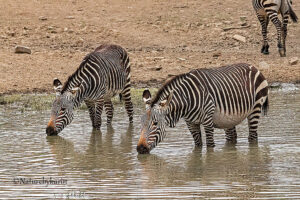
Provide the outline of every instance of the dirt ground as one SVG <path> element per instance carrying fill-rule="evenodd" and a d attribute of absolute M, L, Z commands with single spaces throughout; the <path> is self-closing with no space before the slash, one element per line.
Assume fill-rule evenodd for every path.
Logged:
<path fill-rule="evenodd" d="M 121 45 L 128 50 L 131 59 L 132 73 L 132 80 L 134 87 L 157 87 L 168 78 L 195 68 L 207 68 L 242 62 L 250 63 L 260 68 L 269 82 L 300 82 L 300 61 L 295 65 L 290 65 L 289 60 L 293 57 L 300 57 L 300 24 L 289 24 L 288 28 L 287 51 L 287 57 L 281 58 L 277 52 L 276 33 L 273 24 L 269 24 L 270 56 L 260 55 L 261 41 L 261 30 L 250 0 L 212 0 L 208 1 L 192 0 L 97 0 L 0 0 L 0 94 L 20 92 L 52 92 L 52 79 L 57 77 L 64 81 L 75 71 L 84 56 L 102 43 L 113 43 Z M 14 54 L 15 45 L 23 45 L 31 48 L 33 54 Z M 246 37 L 246 43 L 238 42 L 232 38 L 236 34 Z M 300 2 L 295 1 L 293 8 L 300 19 Z M 266 61 L 270 67 L 266 68 L 259 67 L 259 62 Z M 240 29 L 223 30 L 229 27 L 236 27 Z"/>

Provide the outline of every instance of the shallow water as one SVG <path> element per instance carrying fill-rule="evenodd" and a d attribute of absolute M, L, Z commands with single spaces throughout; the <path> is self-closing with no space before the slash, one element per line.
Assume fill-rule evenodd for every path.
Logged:
<path fill-rule="evenodd" d="M 37 112 L 33 111 L 20 112 L 18 108 L 0 106 L 0 199 L 7 199 L 98 199 L 201 199 L 205 198 L 216 199 L 300 199 L 300 90 L 286 92 L 282 91 L 272 92 L 270 99 L 270 108 L 268 116 L 262 118 L 259 128 L 259 141 L 257 146 L 249 145 L 247 140 L 248 130 L 246 121 L 237 127 L 238 135 L 238 142 L 236 146 L 225 145 L 225 133 L 221 130 L 216 130 L 215 137 L 216 146 L 213 151 L 206 152 L 206 146 L 201 149 L 194 149 L 193 140 L 186 127 L 184 122 L 180 121 L 175 129 L 167 128 L 167 138 L 153 150 L 150 155 L 137 155 L 136 146 L 139 136 L 139 117 L 144 109 L 136 109 L 135 123 L 130 127 L 123 107 L 116 107 L 113 126 L 108 128 L 104 123 L 100 132 L 93 132 L 90 123 L 87 111 L 80 110 L 76 112 L 74 121 L 58 136 L 46 137 L 45 127 L 50 116 L 50 111 Z M 57 185 L 42 183 L 43 178 L 47 180 L 62 180 Z"/>

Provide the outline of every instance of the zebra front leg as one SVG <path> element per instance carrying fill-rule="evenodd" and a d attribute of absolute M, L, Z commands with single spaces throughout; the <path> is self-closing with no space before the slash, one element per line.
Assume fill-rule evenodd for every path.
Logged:
<path fill-rule="evenodd" d="M 253 110 L 251 114 L 247 117 L 248 121 L 249 133 L 248 141 L 251 143 L 253 143 L 257 142 L 257 133 L 258 123 L 260 118 L 261 112 L 261 106 L 262 105 L 258 104 L 256 105 L 255 105 Z"/>
<path fill-rule="evenodd" d="M 208 117 L 210 118 L 207 118 L 203 124 L 206 135 L 206 143 L 207 147 L 213 147 L 215 146 L 213 134 L 214 134 L 214 130 L 212 117 Z"/>
<path fill-rule="evenodd" d="M 96 107 L 95 112 L 94 123 L 93 128 L 97 130 L 100 130 L 102 121 L 101 120 L 101 115 L 103 110 L 104 100 L 105 99 L 101 98 L 97 100 L 95 104 L 95 109 Z"/>
<path fill-rule="evenodd" d="M 112 103 L 110 98 L 108 101 L 107 99 L 104 103 L 104 105 L 107 117 L 107 123 L 109 126 L 112 122 L 114 108 Z"/>
<path fill-rule="evenodd" d="M 261 53 L 265 54 L 265 55 L 269 54 L 269 48 L 267 34 L 267 29 L 269 21 L 269 19 L 267 15 L 261 15 L 257 14 L 259 20 L 262 28 L 263 44 L 261 51 Z"/>
<path fill-rule="evenodd" d="M 282 29 L 281 22 L 278 17 L 278 13 L 276 12 L 270 12 L 272 13 L 268 14 L 271 21 L 272 21 L 276 28 L 277 32 L 277 42 L 278 42 L 277 44 L 279 53 L 281 57 L 285 57 L 284 50 L 281 39 L 282 37 Z"/>
<path fill-rule="evenodd" d="M 85 100 L 85 104 L 86 104 L 89 111 L 89 115 L 92 123 L 93 128 L 95 125 L 94 125 L 95 111 L 96 113 L 95 106 L 95 102 L 91 101 L 89 101 Z"/>
<path fill-rule="evenodd" d="M 232 127 L 234 128 L 226 129 L 225 128 L 226 140 L 227 142 L 235 144 L 237 143 L 237 136 L 236 127 Z"/>
<path fill-rule="evenodd" d="M 186 122 L 187 124 L 187 126 L 192 135 L 194 139 L 195 146 L 200 147 L 202 147 L 202 140 L 201 133 L 200 124 L 190 122 Z"/>
<path fill-rule="evenodd" d="M 130 87 L 130 83 L 126 85 L 125 88 L 122 92 L 122 99 L 124 99 L 125 103 L 125 108 L 127 112 L 127 114 L 129 118 L 129 122 L 132 123 L 133 123 L 133 105 L 131 101 Z"/>

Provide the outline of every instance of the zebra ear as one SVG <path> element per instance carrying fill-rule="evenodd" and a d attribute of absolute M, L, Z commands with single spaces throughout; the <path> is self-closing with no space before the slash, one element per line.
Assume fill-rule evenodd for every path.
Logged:
<path fill-rule="evenodd" d="M 166 99 L 162 100 L 159 104 L 162 108 L 167 108 L 169 105 L 172 99 L 173 95 L 173 90 L 172 90 L 169 95 L 168 95 Z"/>
<path fill-rule="evenodd" d="M 62 84 L 60 80 L 56 78 L 53 80 L 53 84 L 54 90 L 55 91 L 57 95 L 59 95 L 62 89 Z"/>
<path fill-rule="evenodd" d="M 146 104 L 150 104 L 151 102 L 151 94 L 149 90 L 147 89 L 146 88 L 143 92 L 142 98 L 143 96 L 143 100 Z"/>

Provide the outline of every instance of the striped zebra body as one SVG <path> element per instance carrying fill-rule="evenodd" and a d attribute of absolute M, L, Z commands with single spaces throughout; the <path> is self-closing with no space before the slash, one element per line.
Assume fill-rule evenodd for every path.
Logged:
<path fill-rule="evenodd" d="M 262 74 L 253 66 L 246 64 L 237 64 L 213 69 L 203 69 L 193 70 L 188 73 L 180 75 L 165 84 L 158 92 L 155 98 L 146 106 L 147 110 L 145 115 L 142 118 L 142 129 L 140 139 L 137 146 L 138 153 L 148 153 L 165 137 L 165 126 L 174 127 L 180 118 L 184 118 L 197 146 L 202 146 L 200 125 L 203 125 L 206 135 L 206 142 L 207 146 L 214 146 L 213 132 L 215 128 L 225 129 L 226 139 L 231 142 L 236 142 L 236 131 L 235 126 L 241 123 L 244 119 L 248 118 L 249 126 L 249 141 L 256 141 L 258 123 L 262 109 L 266 111 L 268 103 L 268 83 Z M 144 92 L 144 101 L 149 103 L 151 95 L 149 92 Z"/>
<path fill-rule="evenodd" d="M 275 26 L 277 31 L 277 44 L 280 56 L 286 56 L 286 45 L 287 27 L 289 15 L 293 21 L 293 22 L 297 22 L 298 19 L 296 15 L 291 6 L 292 3 L 291 0 L 252 0 L 253 7 L 260 22 L 262 27 L 263 45 L 261 51 L 261 53 L 265 54 L 269 54 L 269 48 L 267 34 L 267 29 L 270 19 Z M 282 16 L 282 23 L 278 17 L 279 12 Z"/>
<path fill-rule="evenodd" d="M 130 122 L 133 120 L 133 107 L 131 102 L 130 89 L 130 69 L 129 58 L 126 51 L 122 47 L 115 45 L 101 45 L 85 57 L 79 67 L 68 79 L 66 83 L 62 86 L 61 82 L 57 79 L 54 80 L 54 86 L 57 96 L 52 108 L 51 118 L 48 124 L 46 131 L 49 135 L 57 134 L 67 125 L 73 120 L 73 109 L 79 106 L 84 100 L 89 110 L 89 114 L 92 122 L 93 128 L 100 129 L 101 125 L 101 116 L 104 106 L 107 116 L 107 123 L 110 125 L 113 117 L 113 106 L 111 100 L 111 98 L 118 94 L 122 95 Z"/>

